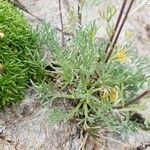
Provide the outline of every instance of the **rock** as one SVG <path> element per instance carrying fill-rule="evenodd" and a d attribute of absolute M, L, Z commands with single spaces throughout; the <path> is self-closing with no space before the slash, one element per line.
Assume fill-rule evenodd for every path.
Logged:
<path fill-rule="evenodd" d="M 69 122 L 63 122 L 55 125 L 51 125 L 50 120 L 48 117 L 49 110 L 49 106 L 48 105 L 36 107 L 35 108 L 32 104 L 29 108 L 30 110 L 34 109 L 34 112 L 28 114 L 28 111 L 26 114 L 22 114 L 22 112 L 23 104 L 21 104 L 21 108 L 17 108 L 19 109 L 17 110 L 18 116 L 15 115 L 14 112 L 5 113 L 0 113 L 0 120 L 4 119 L 3 120 L 3 124 L 7 125 L 6 126 L 5 128 L 0 128 L 5 133 L 0 135 L 0 150 L 12 149 L 25 150 L 38 150 L 36 149 L 45 150 L 63 150 L 61 149 L 70 150 L 77 150 L 78 145 L 79 147 L 78 137 L 76 132 L 76 128 L 74 124 Z M 28 99 L 30 98 L 27 96 L 23 103 L 26 104 L 29 103 Z M 32 103 L 34 101 L 31 101 L 31 105 Z M 8 121 L 9 119 L 9 123 L 7 123 Z"/>

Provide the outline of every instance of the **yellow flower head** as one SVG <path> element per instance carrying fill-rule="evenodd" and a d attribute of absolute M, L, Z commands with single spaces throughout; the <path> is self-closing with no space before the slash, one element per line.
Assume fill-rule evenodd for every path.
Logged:
<path fill-rule="evenodd" d="M 109 94 L 110 100 L 114 102 L 115 101 L 117 100 L 119 96 L 118 97 L 118 92 L 117 88 L 112 88 Z"/>
<path fill-rule="evenodd" d="M 104 90 L 101 94 L 102 99 L 108 100 L 109 96 L 109 90 L 108 89 L 104 89 Z"/>
<path fill-rule="evenodd" d="M 115 60 L 122 62 L 123 62 L 127 60 L 127 56 L 126 51 L 128 51 L 124 48 L 123 48 L 119 50 L 115 56 L 114 55 Z"/>
<path fill-rule="evenodd" d="M 4 38 L 4 33 L 0 32 L 0 38 Z"/>
<path fill-rule="evenodd" d="M 117 88 L 113 88 L 115 87 L 111 88 L 102 90 L 104 91 L 100 93 L 102 94 L 100 95 L 103 101 L 104 100 L 109 100 L 113 102 L 117 100 L 118 100 L 119 97 L 118 94 L 119 96 Z"/>

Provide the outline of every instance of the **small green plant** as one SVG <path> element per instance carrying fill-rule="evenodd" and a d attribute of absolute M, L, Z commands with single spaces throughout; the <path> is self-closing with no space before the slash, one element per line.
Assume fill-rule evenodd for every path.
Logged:
<path fill-rule="evenodd" d="M 56 107 L 53 112 L 50 113 L 50 119 L 55 122 L 57 121 L 70 119 L 75 120 L 78 124 L 85 132 L 97 138 L 99 129 L 105 129 L 119 133 L 126 134 L 131 131 L 137 131 L 138 128 L 143 126 L 136 120 L 131 119 L 131 112 L 135 112 L 142 107 L 138 101 L 146 95 L 150 93 L 148 69 L 150 65 L 149 61 L 144 57 L 139 55 L 136 49 L 132 45 L 131 34 L 127 33 L 123 43 L 117 43 L 117 41 L 130 10 L 134 0 L 132 0 L 128 7 L 127 6 L 127 1 L 124 0 L 116 25 L 113 26 L 112 19 L 116 12 L 115 6 L 110 6 L 103 12 L 99 12 L 100 16 L 106 21 L 108 26 L 106 28 L 109 39 L 107 40 L 99 39 L 95 38 L 99 29 L 95 22 L 94 22 L 83 28 L 80 23 L 80 28 L 73 30 L 72 38 L 61 47 L 57 38 L 55 28 L 47 24 L 43 26 L 43 29 L 39 31 L 39 36 L 46 47 L 49 48 L 53 57 L 49 64 L 49 81 L 51 89 L 44 84 L 44 89 L 42 85 L 38 87 L 42 98 L 53 100 L 59 98 L 64 98 L 72 102 L 72 108 L 70 110 L 62 112 Z M 123 19 L 123 14 L 126 6 L 127 11 Z M 146 88 L 148 89 L 145 92 L 140 92 Z M 111 30 L 107 30 L 112 25 Z"/>
<path fill-rule="evenodd" d="M 39 81 L 43 79 L 44 75 L 44 70 L 42 66 L 41 57 L 41 55 L 39 51 L 39 47 L 37 42 L 37 34 L 32 31 L 30 26 L 25 18 L 22 13 L 18 10 L 6 0 L 0 0 L 0 109 L 15 103 L 23 98 L 25 90 L 29 82 L 29 78 L 35 81 Z"/>

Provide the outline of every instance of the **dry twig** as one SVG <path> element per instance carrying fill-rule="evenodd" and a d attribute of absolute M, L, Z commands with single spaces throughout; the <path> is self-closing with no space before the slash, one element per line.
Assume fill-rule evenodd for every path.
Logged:
<path fill-rule="evenodd" d="M 65 44 L 64 31 L 63 19 L 62 10 L 61 0 L 58 0 L 59 4 L 59 8 L 60 20 L 61 24 L 62 36 L 62 46 L 63 48 Z"/>
<path fill-rule="evenodd" d="M 107 63 L 111 55 L 116 44 L 121 32 L 126 21 L 131 8 L 133 4 L 134 0 L 131 0 L 131 1 L 127 9 L 127 12 L 126 12 L 124 17 L 122 21 L 122 22 L 120 20 L 119 24 L 121 22 L 121 25 L 120 26 L 117 33 L 116 32 L 116 36 L 113 43 L 111 44 L 109 48 L 110 48 L 109 52 L 106 58 L 105 63 Z"/>
<path fill-rule="evenodd" d="M 145 96 L 149 94 L 150 94 L 150 89 L 149 89 L 145 91 L 135 98 L 124 105 L 122 106 L 113 107 L 115 108 L 118 109 L 124 108 L 140 100 Z"/>
<path fill-rule="evenodd" d="M 81 28 L 82 24 L 82 18 L 81 5 L 81 0 L 78 0 L 78 18 L 79 28 Z"/>
<path fill-rule="evenodd" d="M 106 54 L 112 42 L 118 28 L 118 26 L 122 17 L 124 11 L 127 1 L 128 0 L 124 0 L 124 1 L 121 8 L 117 21 L 113 32 L 110 38 L 110 40 L 106 47 L 105 52 Z"/>

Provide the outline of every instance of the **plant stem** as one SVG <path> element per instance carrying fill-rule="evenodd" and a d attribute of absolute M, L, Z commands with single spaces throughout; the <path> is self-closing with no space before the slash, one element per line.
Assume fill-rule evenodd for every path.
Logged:
<path fill-rule="evenodd" d="M 81 98 L 79 96 L 78 98 L 71 95 L 65 94 L 57 94 L 56 96 L 56 92 L 55 94 L 51 94 L 48 96 L 52 97 L 52 99 L 60 98 L 64 98 L 72 100 L 79 99 Z"/>
<path fill-rule="evenodd" d="M 64 31 L 63 19 L 62 10 L 61 0 L 58 0 L 59 4 L 59 8 L 60 20 L 62 33 L 62 47 L 66 46 L 65 45 Z"/>
<path fill-rule="evenodd" d="M 78 18 L 79 28 L 81 28 L 82 24 L 82 19 L 81 6 L 81 0 L 78 0 Z"/>
<path fill-rule="evenodd" d="M 110 48 L 110 50 L 106 58 L 105 64 L 106 63 L 107 63 L 111 55 L 116 44 L 121 32 L 124 25 L 126 21 L 131 8 L 133 4 L 134 0 L 131 0 L 131 1 L 128 8 L 126 13 L 121 24 L 119 30 L 118 28 L 118 32 L 115 38 L 113 43 Z"/>
<path fill-rule="evenodd" d="M 110 40 L 106 47 L 105 52 L 106 54 L 112 42 L 118 28 L 118 26 L 122 17 L 124 11 L 127 1 L 128 0 L 124 0 L 124 1 L 121 8 L 117 21 L 113 32 L 110 38 Z"/>
<path fill-rule="evenodd" d="M 140 100 L 141 99 L 145 96 L 149 94 L 150 94 L 150 89 L 149 89 L 145 91 L 131 101 L 122 106 L 114 107 L 117 109 L 125 108 L 126 107 Z"/>
<path fill-rule="evenodd" d="M 57 27 L 56 26 L 56 31 L 57 29 L 60 33 L 61 32 L 65 35 L 69 36 L 73 36 L 75 35 L 71 32 L 66 32 L 61 30 L 63 29 L 61 29 Z"/>

